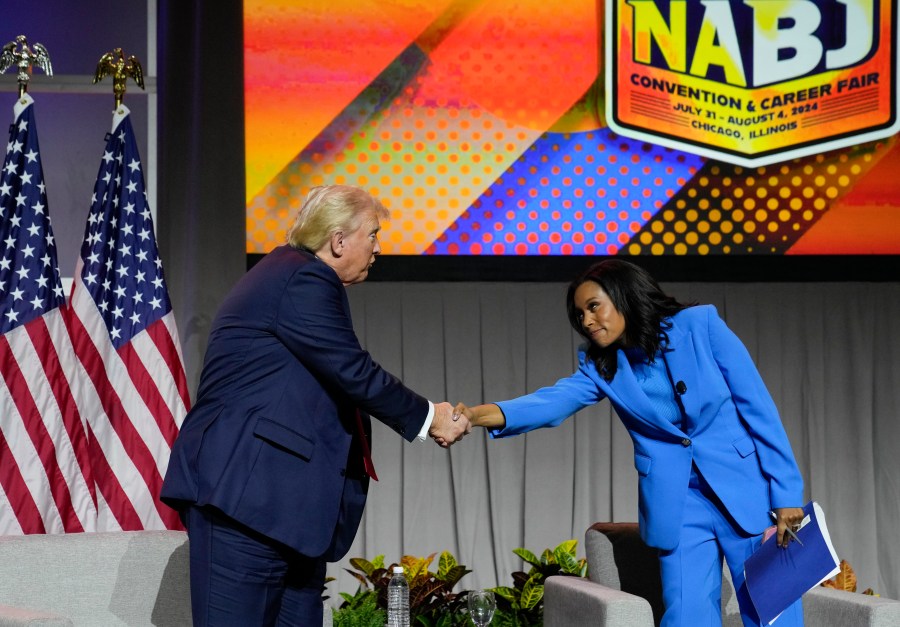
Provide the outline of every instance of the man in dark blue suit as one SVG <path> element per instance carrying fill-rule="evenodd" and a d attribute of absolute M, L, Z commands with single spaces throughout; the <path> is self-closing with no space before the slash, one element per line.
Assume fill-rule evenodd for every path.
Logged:
<path fill-rule="evenodd" d="M 285 244 L 267 255 L 237 283 L 222 305 L 212 328 L 196 403 L 185 420 L 174 446 L 161 494 L 162 501 L 179 510 L 190 536 L 192 606 L 194 625 L 322 625 L 322 597 L 326 562 L 340 560 L 350 547 L 362 515 L 370 477 L 374 477 L 368 445 L 370 413 L 409 441 L 429 436 L 446 448 L 471 430 L 466 416 L 455 416 L 449 403 L 434 404 L 412 391 L 377 364 L 360 345 L 352 327 L 345 287 L 364 280 L 379 251 L 379 219 L 388 217 L 382 204 L 361 189 L 343 186 L 314 187 L 304 202 Z"/>

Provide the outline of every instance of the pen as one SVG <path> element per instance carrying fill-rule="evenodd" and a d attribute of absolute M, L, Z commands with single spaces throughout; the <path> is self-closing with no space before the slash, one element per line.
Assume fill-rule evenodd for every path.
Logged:
<path fill-rule="evenodd" d="M 785 531 L 788 533 L 791 538 L 797 542 L 802 546 L 804 545 L 795 532 L 791 527 L 786 527 Z M 773 521 L 777 524 L 777 517 L 775 511 L 769 511 L 769 514 Z"/>

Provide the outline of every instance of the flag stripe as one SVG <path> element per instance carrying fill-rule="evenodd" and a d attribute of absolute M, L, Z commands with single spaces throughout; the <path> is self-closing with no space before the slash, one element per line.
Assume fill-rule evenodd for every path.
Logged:
<path fill-rule="evenodd" d="M 151 416 L 141 417 L 137 405 L 143 405 L 120 357 L 121 349 L 117 352 L 109 343 L 103 351 L 106 336 L 95 330 L 103 323 L 76 274 L 71 305 L 72 317 L 69 333 L 73 339 L 78 338 L 76 351 L 88 372 L 107 371 L 113 375 L 98 377 L 100 383 L 106 384 L 104 394 L 112 397 L 118 402 L 120 398 L 130 398 L 129 414 L 116 421 L 109 420 L 108 415 L 98 416 L 91 426 L 93 437 L 102 451 L 93 457 L 104 456 L 102 468 L 95 462 L 95 476 L 103 495 L 114 513 L 124 506 L 122 498 L 115 489 L 128 495 L 130 510 L 122 516 L 114 515 L 123 530 L 139 529 L 133 519 L 135 515 L 144 522 L 144 528 L 159 528 L 160 524 L 169 529 L 183 529 L 177 513 L 158 499 L 162 477 L 169 458 L 169 449 Z M 139 417 L 143 426 L 154 425 L 152 430 L 144 429 L 142 436 L 134 438 L 144 451 L 149 444 L 156 459 L 156 467 L 149 455 L 135 456 L 118 432 L 118 425 L 126 424 L 132 434 L 135 422 Z M 114 462 L 119 446 L 132 463 Z M 187 410 L 179 404 L 177 426 Z M 142 333 L 133 342 L 142 347 Z M 150 472 L 147 467 L 158 468 L 158 472 Z M 137 349 L 136 354 L 146 353 L 144 349 Z M 135 480 L 142 481 L 142 486 L 135 485 Z"/>
<path fill-rule="evenodd" d="M 68 485 L 58 464 L 53 438 L 49 433 L 22 372 L 17 366 L 18 362 L 5 335 L 0 339 L 0 361 L 6 386 L 11 392 L 13 401 L 24 424 L 26 431 L 34 446 L 49 482 L 53 501 L 62 518 L 65 531 L 84 531 L 75 512 Z M 43 324 L 43 319 L 39 317 L 26 325 Z"/>
<path fill-rule="evenodd" d="M 15 471 L 19 477 L 10 480 L 18 484 L 17 478 L 24 480 L 24 487 L 30 491 L 30 500 L 37 508 L 42 520 L 43 531 L 28 524 L 28 531 L 56 533 L 79 527 L 66 522 L 54 498 L 54 489 L 67 493 L 80 525 L 86 532 L 96 530 L 96 495 L 90 477 L 89 458 L 81 420 L 72 420 L 70 432 L 64 424 L 66 415 L 79 412 L 74 406 L 64 410 L 53 390 L 57 385 L 68 391 L 65 378 L 74 376 L 55 362 L 55 355 L 72 355 L 60 309 L 53 310 L 3 337 L 13 358 L 5 358 L 0 366 L 4 374 L 0 388 L 0 404 L 3 408 L 2 430 L 15 465 L 0 469 L 0 484 L 5 474 Z M 55 487 L 58 482 L 52 480 L 54 473 L 48 474 L 21 412 L 27 410 L 29 402 L 40 414 L 37 420 L 41 441 L 47 443 L 55 462 L 53 468 L 61 473 L 58 478 L 66 484 Z M 0 508 L 0 529 L 8 533 L 25 533 L 19 524 L 10 522 L 11 517 L 16 515 L 19 505 L 30 511 L 18 495 L 5 509 Z M 25 387 L 9 388 L 7 381 L 15 384 L 17 378 L 25 382 Z M 75 359 L 65 359 L 69 367 Z"/>
<path fill-rule="evenodd" d="M 106 503 L 110 513 L 117 522 L 120 529 L 128 531 L 144 529 L 142 520 L 111 467 L 105 454 L 89 425 L 89 446 L 92 456 L 96 481 L 101 495 Z"/>
<path fill-rule="evenodd" d="M 167 444 L 171 447 L 178 432 L 178 428 L 171 410 L 161 395 L 159 390 L 140 357 L 136 353 L 135 345 L 137 338 L 130 343 L 122 346 L 118 351 L 135 388 L 149 410 Z M 152 324 L 158 325 L 160 320 Z"/>
<path fill-rule="evenodd" d="M 73 315 L 67 319 L 71 322 L 69 329 L 77 355 L 87 372 L 99 394 L 100 400 L 108 425 L 112 428 L 141 477 L 150 495 L 158 495 L 163 479 L 157 467 L 157 462 L 146 442 L 137 431 L 110 380 L 103 375 L 106 371 L 102 355 L 93 341 L 93 337 L 87 332 L 79 316 Z M 165 505 L 157 504 L 161 518 L 170 511 Z M 92 425 L 95 437 L 102 443 L 104 438 L 95 425 Z M 77 293 L 73 301 L 74 310 L 78 311 L 79 300 Z M 108 465 L 103 470 L 112 469 Z"/>
<path fill-rule="evenodd" d="M 190 408 L 190 401 L 186 376 L 180 351 L 173 336 L 177 337 L 177 331 L 174 327 L 174 319 L 171 312 L 160 320 L 160 324 L 153 324 L 147 329 L 150 337 L 160 353 L 169 369 L 171 376 L 170 383 L 174 383 L 177 388 L 178 394 L 185 409 Z M 181 428 L 180 423 L 176 426 Z"/>
<path fill-rule="evenodd" d="M 168 462 L 169 447 L 153 416 L 138 392 L 119 353 L 110 341 L 105 329 L 105 324 L 89 295 L 82 285 L 80 277 L 76 277 L 74 294 L 70 305 L 78 324 L 70 325 L 70 335 L 74 338 L 79 336 L 90 345 L 90 352 L 95 358 L 82 362 L 92 378 L 96 377 L 105 383 L 105 391 L 98 390 L 98 394 L 112 395 L 123 409 L 117 415 L 124 415 L 154 457 L 159 475 L 163 474 Z M 95 432 L 101 443 L 105 443 L 104 430 L 98 426 L 103 422 L 96 422 Z M 141 344 L 145 335 L 141 334 L 132 341 Z M 124 471 L 111 462 L 112 467 L 118 472 Z M 144 355 L 146 351 L 138 349 L 138 354 Z M 129 449 L 129 444 L 123 441 L 122 445 Z M 99 409 L 95 414 L 106 413 Z M 175 409 L 183 414 L 183 409 Z M 128 481 L 123 477 L 123 483 Z"/>
<path fill-rule="evenodd" d="M 17 520 L 22 532 L 28 534 L 46 532 L 42 517 L 35 501 L 22 475 L 20 467 L 16 463 L 14 457 L 4 434 L 0 430 L 0 483 L 11 506 L 11 514 Z M 3 517 L 4 526 L 9 527 L 11 523 L 9 517 Z M 0 529 L 3 533 L 12 533 L 14 529 Z"/>
<path fill-rule="evenodd" d="M 96 494 L 92 475 L 84 425 L 67 377 L 46 321 L 43 317 L 26 326 L 30 338 L 40 358 L 48 383 L 60 412 L 61 421 L 71 447 L 80 475 L 75 474 L 74 478 L 83 484 L 91 498 L 95 510 L 96 508 Z M 48 316 L 55 315 L 65 317 L 65 307 L 53 311 Z M 54 324 L 55 328 L 66 329 L 61 319 L 59 324 Z M 71 345 L 67 344 L 66 348 L 71 349 Z"/>

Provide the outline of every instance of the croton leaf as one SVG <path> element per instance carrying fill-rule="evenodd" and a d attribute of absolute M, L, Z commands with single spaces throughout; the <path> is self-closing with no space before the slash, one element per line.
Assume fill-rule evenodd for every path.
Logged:
<path fill-rule="evenodd" d="M 457 566 L 457 560 L 452 554 L 447 551 L 441 553 L 437 575 L 439 579 L 446 579 L 446 573 Z"/>
<path fill-rule="evenodd" d="M 392 574 L 386 568 L 377 568 L 369 575 L 369 579 L 375 587 L 384 586 L 385 588 Z"/>
<path fill-rule="evenodd" d="M 518 609 L 518 593 L 516 589 L 510 587 L 502 586 L 500 587 L 496 587 L 491 589 L 496 595 L 504 599 L 514 606 L 514 608 Z"/>
<path fill-rule="evenodd" d="M 555 556 L 557 563 L 563 572 L 570 574 L 576 574 L 580 572 L 581 567 L 578 560 L 572 555 L 565 551 L 561 551 L 557 550 Z"/>
<path fill-rule="evenodd" d="M 576 539 L 572 539 L 563 542 L 558 545 L 554 550 L 554 554 L 558 555 L 562 550 L 574 557 L 576 556 L 577 541 Z"/>
<path fill-rule="evenodd" d="M 410 580 L 427 575 L 431 564 L 437 554 L 433 553 L 427 557 L 423 558 L 406 555 L 402 557 L 401 562 L 406 571 L 407 578 Z"/>
<path fill-rule="evenodd" d="M 343 569 L 347 572 L 360 582 L 361 585 L 367 588 L 369 583 L 366 577 L 359 573 L 348 569 Z"/>
<path fill-rule="evenodd" d="M 556 564 L 554 553 L 548 548 L 543 551 L 541 557 L 541 565 L 545 566 L 551 564 Z"/>
<path fill-rule="evenodd" d="M 461 580 L 463 576 L 473 571 L 462 565 L 457 565 L 442 574 L 438 574 L 437 578 L 447 584 L 451 587 Z"/>
<path fill-rule="evenodd" d="M 588 564 L 586 559 L 581 559 L 579 562 L 580 566 L 579 573 L 578 571 L 577 576 L 584 578 L 588 577 Z"/>
<path fill-rule="evenodd" d="M 834 578 L 825 581 L 820 585 L 827 587 L 850 592 L 855 592 L 857 588 L 857 577 L 853 569 L 846 560 L 841 559 L 839 566 L 840 570 Z"/>
<path fill-rule="evenodd" d="M 376 566 L 371 562 L 363 558 L 353 558 L 348 561 L 353 567 L 362 572 L 367 576 L 371 576 L 372 572 L 376 569 Z"/>
<path fill-rule="evenodd" d="M 532 609 L 538 605 L 543 597 L 544 591 L 544 585 L 537 582 L 536 578 L 532 578 L 524 587 L 520 599 L 520 604 L 523 609 Z"/>
<path fill-rule="evenodd" d="M 417 608 L 426 603 L 431 596 L 443 587 L 443 582 L 439 582 L 432 579 L 421 579 L 416 586 L 410 588 L 410 592 L 409 599 L 411 608 Z"/>
<path fill-rule="evenodd" d="M 536 555 L 527 549 L 523 548 L 517 548 L 513 550 L 513 553 L 521 558 L 522 560 L 535 566 L 540 566 L 541 562 Z"/>

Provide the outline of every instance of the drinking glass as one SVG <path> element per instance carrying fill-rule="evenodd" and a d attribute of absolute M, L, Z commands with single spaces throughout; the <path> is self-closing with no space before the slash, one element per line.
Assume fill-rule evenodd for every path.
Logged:
<path fill-rule="evenodd" d="M 468 591 L 468 607 L 470 619 L 476 627 L 485 627 L 491 623 L 496 607 L 496 603 L 494 593 L 488 590 Z"/>

